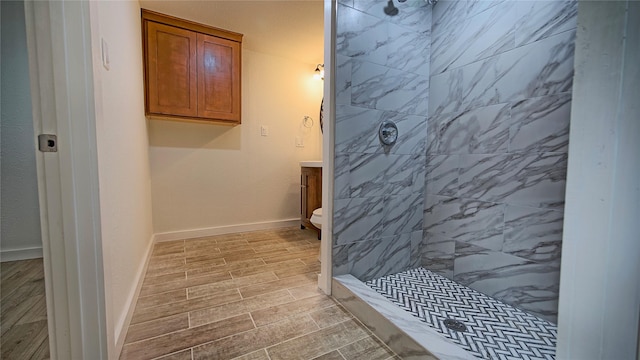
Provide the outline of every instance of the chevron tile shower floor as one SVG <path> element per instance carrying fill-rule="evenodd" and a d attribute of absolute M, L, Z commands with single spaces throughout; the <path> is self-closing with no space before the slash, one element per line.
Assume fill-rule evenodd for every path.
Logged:
<path fill-rule="evenodd" d="M 369 281 L 366 284 L 402 308 L 420 319 L 454 342 L 481 359 L 519 359 L 555 359 L 555 351 L 557 327 L 552 323 L 534 316 L 453 281 L 423 268 L 419 268 Z M 466 330 L 459 332 L 448 329 L 443 322 L 447 319 L 458 320 L 466 326 Z"/>

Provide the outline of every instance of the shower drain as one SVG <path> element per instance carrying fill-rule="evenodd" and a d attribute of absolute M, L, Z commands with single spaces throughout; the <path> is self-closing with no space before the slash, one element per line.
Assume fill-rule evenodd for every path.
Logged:
<path fill-rule="evenodd" d="M 446 327 L 451 330 L 458 332 L 462 332 L 466 331 L 466 325 L 460 321 L 452 319 L 445 319 L 443 322 L 445 326 Z"/>

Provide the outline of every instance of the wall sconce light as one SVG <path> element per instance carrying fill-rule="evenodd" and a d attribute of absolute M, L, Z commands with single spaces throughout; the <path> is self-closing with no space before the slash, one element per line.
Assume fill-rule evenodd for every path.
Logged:
<path fill-rule="evenodd" d="M 324 64 L 318 64 L 315 70 L 314 77 L 316 79 L 321 80 L 319 79 L 324 80 Z"/>

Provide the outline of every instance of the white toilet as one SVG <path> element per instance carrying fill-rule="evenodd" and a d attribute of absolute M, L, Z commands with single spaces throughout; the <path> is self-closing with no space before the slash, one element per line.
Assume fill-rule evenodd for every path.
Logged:
<path fill-rule="evenodd" d="M 319 208 L 314 210 L 310 219 L 310 221 L 316 228 L 321 229 L 322 217 L 322 208 Z"/>

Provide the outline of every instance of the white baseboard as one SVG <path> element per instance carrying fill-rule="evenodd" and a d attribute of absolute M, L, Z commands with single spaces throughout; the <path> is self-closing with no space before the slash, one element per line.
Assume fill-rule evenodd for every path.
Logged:
<path fill-rule="evenodd" d="M 127 298 L 128 309 L 124 317 L 119 318 L 115 325 L 116 343 L 116 352 L 119 358 L 123 348 L 127 333 L 137 302 L 144 281 L 154 244 L 154 236 L 152 235 L 147 248 L 144 262 L 140 265 L 136 274 L 136 286 L 132 288 Z"/>
<path fill-rule="evenodd" d="M 273 229 L 285 227 L 300 226 L 300 218 L 291 219 L 267 222 L 263 222 L 243 224 L 215 227 L 198 229 L 192 229 L 172 232 L 156 233 L 154 236 L 155 241 L 158 242 L 196 238 L 210 236 L 244 232 L 263 230 Z"/>
<path fill-rule="evenodd" d="M 43 251 L 42 247 L 31 247 L 33 248 L 12 249 L 4 250 L 0 250 L 0 262 L 16 261 L 21 260 L 34 259 L 43 257 Z"/>

